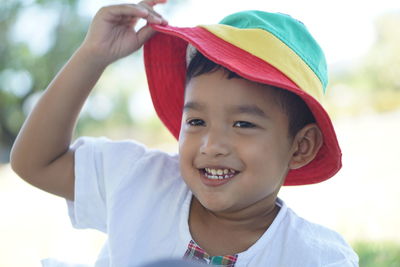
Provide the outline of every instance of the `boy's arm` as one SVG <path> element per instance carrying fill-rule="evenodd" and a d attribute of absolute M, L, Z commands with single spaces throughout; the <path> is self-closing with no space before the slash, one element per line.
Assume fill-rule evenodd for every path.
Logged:
<path fill-rule="evenodd" d="M 162 24 L 167 23 L 158 14 L 153 11 L 152 6 L 165 1 L 161 0 L 146 0 L 137 5 L 116 5 L 103 8 L 96 14 L 84 42 L 50 84 L 37 104 L 25 122 L 13 146 L 11 154 L 11 165 L 15 172 L 22 178 L 31 184 L 48 192 L 73 200 L 74 196 L 74 152 L 69 148 L 75 124 L 80 111 L 90 92 L 106 67 L 115 60 L 128 55 L 140 48 L 146 40 L 150 38 L 154 32 L 148 24 L 136 32 L 133 27 L 139 18 L 145 18 L 149 23 Z"/>

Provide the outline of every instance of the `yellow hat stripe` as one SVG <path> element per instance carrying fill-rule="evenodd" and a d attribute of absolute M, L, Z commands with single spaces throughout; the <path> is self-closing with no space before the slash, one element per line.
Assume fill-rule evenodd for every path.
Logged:
<path fill-rule="evenodd" d="M 242 49 L 274 66 L 294 82 L 303 90 L 320 101 L 323 90 L 322 84 L 317 76 L 307 64 L 291 49 L 279 39 L 272 34 L 262 29 L 241 29 L 226 25 L 218 24 L 216 25 L 200 25 L 199 27 L 204 28 L 221 39 L 237 47 Z"/>

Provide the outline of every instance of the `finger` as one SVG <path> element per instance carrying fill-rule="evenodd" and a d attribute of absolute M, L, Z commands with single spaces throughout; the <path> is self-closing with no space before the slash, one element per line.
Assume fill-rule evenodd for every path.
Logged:
<path fill-rule="evenodd" d="M 150 23 L 157 24 L 165 24 L 166 20 L 162 18 L 158 15 L 149 7 L 144 6 L 140 5 L 136 5 L 132 4 L 133 5 L 124 4 L 126 5 L 119 5 L 109 6 L 102 9 L 101 12 L 108 12 L 112 17 L 111 19 L 116 22 L 121 23 L 127 19 L 132 18 L 142 18 L 146 20 Z"/>
<path fill-rule="evenodd" d="M 166 19 L 160 14 L 153 9 L 153 6 L 159 3 L 164 3 L 167 1 L 165 0 L 143 0 L 137 5 L 140 5 L 144 7 L 152 14 L 157 16 L 161 18 L 163 22 L 163 24 L 167 24 L 168 23 Z"/>
<path fill-rule="evenodd" d="M 122 18 L 119 22 L 120 25 L 125 25 L 132 26 L 136 24 L 139 19 L 138 17 L 130 17 L 132 16 L 128 17 L 126 16 Z"/>
<path fill-rule="evenodd" d="M 145 19 L 150 23 L 158 24 L 162 24 L 164 25 L 168 24 L 167 20 L 161 16 L 154 12 L 150 11 L 148 15 Z"/>
<path fill-rule="evenodd" d="M 142 3 L 146 4 L 152 7 L 158 4 L 162 4 L 167 2 L 167 0 L 144 0 L 139 3 Z"/>
<path fill-rule="evenodd" d="M 156 32 L 151 26 L 147 24 L 147 25 L 141 28 L 137 33 L 138 39 L 139 39 L 141 43 L 145 43 L 149 38 L 153 36 Z"/>
<path fill-rule="evenodd" d="M 124 17 L 135 17 L 146 18 L 149 14 L 149 10 L 146 8 L 142 6 L 136 5 L 113 5 L 115 6 L 110 6 L 104 7 L 98 12 L 104 12 L 110 14 L 114 19 L 118 19 L 120 20 Z"/>
<path fill-rule="evenodd" d="M 163 20 L 161 17 L 155 15 L 150 13 L 145 19 L 146 19 L 148 23 L 158 24 L 162 24 Z"/>
<path fill-rule="evenodd" d="M 141 17 L 133 16 L 121 16 L 117 19 L 116 17 L 115 22 L 116 22 L 121 25 L 131 25 L 129 26 L 135 25 L 140 18 Z M 165 25 L 167 24 L 166 20 L 163 19 L 150 13 L 146 17 L 142 17 L 142 19 L 145 19 L 148 23 Z"/>

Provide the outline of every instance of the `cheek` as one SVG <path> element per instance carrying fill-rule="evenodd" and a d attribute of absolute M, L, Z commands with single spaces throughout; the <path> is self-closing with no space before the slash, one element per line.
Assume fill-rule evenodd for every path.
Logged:
<path fill-rule="evenodd" d="M 188 137 L 185 133 L 181 131 L 181 135 L 180 133 L 178 144 L 179 144 L 179 153 L 181 160 L 183 157 L 183 159 L 189 156 L 191 150 L 193 149 L 190 141 Z"/>
<path fill-rule="evenodd" d="M 194 160 L 197 154 L 197 151 L 196 144 L 189 136 L 182 133 L 179 138 L 179 157 L 180 167 L 182 175 L 191 169 L 193 165 Z"/>
<path fill-rule="evenodd" d="M 198 152 L 199 149 L 201 145 L 201 139 L 202 141 L 201 135 L 198 131 L 196 132 L 192 132 L 187 129 L 184 129 L 184 126 L 182 126 L 178 142 L 179 146 L 179 154 L 182 156 L 195 156 Z"/>
<path fill-rule="evenodd" d="M 239 140 L 235 140 L 237 145 L 236 151 L 240 152 L 241 156 L 251 162 L 259 162 L 264 160 L 272 156 L 274 150 L 275 150 L 273 142 L 269 140 L 270 138 L 263 136 L 253 136 L 249 138 L 242 138 Z"/>
<path fill-rule="evenodd" d="M 272 140 L 268 142 L 262 139 L 256 142 L 248 143 L 243 145 L 241 150 L 241 157 L 246 160 L 246 165 L 252 170 L 256 173 L 267 175 L 278 175 L 284 171 L 288 165 L 288 151 L 287 146 L 283 144 L 277 140 Z"/>

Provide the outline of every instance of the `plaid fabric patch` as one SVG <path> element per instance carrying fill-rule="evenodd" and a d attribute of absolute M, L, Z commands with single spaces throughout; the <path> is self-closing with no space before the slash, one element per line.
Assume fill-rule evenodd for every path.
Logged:
<path fill-rule="evenodd" d="M 188 248 L 183 257 L 185 259 L 203 263 L 211 265 L 216 265 L 228 267 L 234 267 L 237 260 L 238 255 L 216 256 L 212 256 L 212 257 L 200 247 L 199 247 L 192 239 L 188 245 Z"/>

